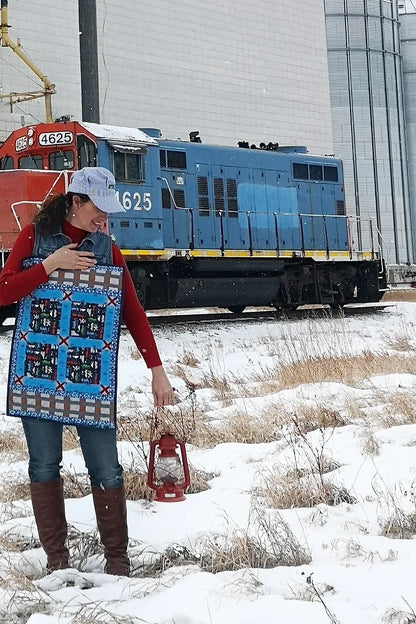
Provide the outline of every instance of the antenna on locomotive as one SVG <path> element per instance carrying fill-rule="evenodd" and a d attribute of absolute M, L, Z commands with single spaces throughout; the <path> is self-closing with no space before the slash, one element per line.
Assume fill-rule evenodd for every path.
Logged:
<path fill-rule="evenodd" d="M 41 72 L 21 48 L 20 39 L 16 43 L 9 37 L 8 30 L 10 26 L 8 24 L 8 0 L 1 0 L 1 14 L 0 33 L 1 47 L 10 47 L 38 77 L 42 81 L 44 88 L 40 91 L 35 91 L 19 93 L 11 93 L 0 96 L 0 100 L 8 98 L 12 110 L 13 104 L 20 102 L 27 101 L 41 97 L 45 97 L 45 108 L 46 122 L 53 122 L 51 100 L 51 96 L 56 93 L 55 87 L 43 72 Z"/>

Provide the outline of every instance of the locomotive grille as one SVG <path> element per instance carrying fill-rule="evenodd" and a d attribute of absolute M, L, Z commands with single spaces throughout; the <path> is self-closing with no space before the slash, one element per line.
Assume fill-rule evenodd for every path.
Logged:
<path fill-rule="evenodd" d="M 205 197 L 201 196 L 198 198 L 199 214 L 202 216 L 208 216 L 209 214 L 209 204 L 208 197 Z"/>
<path fill-rule="evenodd" d="M 198 198 L 198 202 L 199 212 L 200 216 L 209 216 L 209 209 L 208 186 L 208 178 L 199 176 L 197 179 Z"/>
<path fill-rule="evenodd" d="M 342 216 L 346 214 L 345 209 L 345 202 L 342 200 L 337 200 L 336 203 L 336 214 Z"/>
<path fill-rule="evenodd" d="M 224 182 L 222 178 L 214 178 L 214 197 L 215 211 L 217 216 L 219 216 L 220 212 L 224 212 L 225 208 L 224 186 Z"/>
<path fill-rule="evenodd" d="M 227 197 L 228 217 L 238 217 L 237 189 L 237 181 L 234 179 L 227 179 Z"/>
<path fill-rule="evenodd" d="M 176 206 L 180 208 L 185 208 L 185 194 L 183 190 L 175 189 L 174 188 L 173 193 L 173 194 Z"/>
<path fill-rule="evenodd" d="M 198 191 L 198 195 L 204 195 L 208 196 L 208 181 L 206 177 L 198 177 L 197 180 Z"/>
<path fill-rule="evenodd" d="M 167 188 L 163 188 L 162 191 L 162 208 L 169 209 L 171 208 L 171 199 L 169 190 Z"/>

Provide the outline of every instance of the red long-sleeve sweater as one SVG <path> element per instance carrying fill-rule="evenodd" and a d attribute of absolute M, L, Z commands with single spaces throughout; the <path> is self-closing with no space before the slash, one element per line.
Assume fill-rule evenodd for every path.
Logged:
<path fill-rule="evenodd" d="M 0 305 L 9 305 L 28 295 L 41 284 L 49 280 L 42 262 L 27 269 L 22 268 L 22 261 L 31 257 L 33 252 L 35 236 L 34 225 L 30 224 L 21 231 L 0 275 Z M 151 368 L 161 365 L 161 361 L 151 328 L 143 308 L 138 300 L 132 279 L 119 248 L 112 243 L 113 265 L 124 268 L 123 275 L 123 299 L 122 318 L 146 363 L 147 367 Z M 64 220 L 62 226 L 62 232 L 71 239 L 72 243 L 80 243 L 88 232 L 75 227 Z"/>

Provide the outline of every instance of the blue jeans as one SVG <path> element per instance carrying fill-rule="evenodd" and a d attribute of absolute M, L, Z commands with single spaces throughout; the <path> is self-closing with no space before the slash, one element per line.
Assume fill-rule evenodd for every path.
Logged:
<path fill-rule="evenodd" d="M 22 417 L 22 421 L 29 453 L 29 478 L 32 483 L 59 479 L 62 459 L 62 441 L 63 425 L 57 422 L 32 418 Z M 123 470 L 118 460 L 115 429 L 102 429 L 86 426 L 76 426 L 84 459 L 92 485 L 99 486 L 105 489 L 121 486 L 123 482 L 122 474 Z"/>

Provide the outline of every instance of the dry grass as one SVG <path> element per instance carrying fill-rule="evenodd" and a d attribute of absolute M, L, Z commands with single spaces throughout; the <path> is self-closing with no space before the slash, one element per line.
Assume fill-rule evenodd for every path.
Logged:
<path fill-rule="evenodd" d="M 275 509 L 306 508 L 311 508 L 322 503 L 332 506 L 343 502 L 354 503 L 357 501 L 343 488 L 330 483 L 324 483 L 318 478 L 307 476 L 302 476 L 292 472 L 285 475 L 269 474 L 264 480 L 264 485 L 258 490 L 258 494 L 264 497 L 267 505 Z"/>
<path fill-rule="evenodd" d="M 68 525 L 68 546 L 71 558 L 70 565 L 82 570 L 84 565 L 88 558 L 98 555 L 102 555 L 103 551 L 103 547 L 99 538 L 97 530 L 90 532 L 82 532 L 72 525 Z"/>
<path fill-rule="evenodd" d="M 208 482 L 210 480 L 216 476 L 212 473 L 208 473 L 202 470 L 194 468 L 193 466 L 189 466 L 190 476 L 190 486 L 186 489 L 185 494 L 193 494 L 208 490 L 210 486 Z"/>
<path fill-rule="evenodd" d="M 279 422 L 277 416 L 273 415 L 273 410 L 254 416 L 251 415 L 246 412 L 242 413 L 237 413 L 228 417 L 222 425 L 217 427 L 214 436 L 218 436 L 221 442 L 234 442 L 255 444 L 274 441 L 280 437 L 278 433 Z"/>
<path fill-rule="evenodd" d="M 117 439 L 121 441 L 126 440 L 130 441 L 135 440 L 141 441 L 150 439 L 152 434 L 150 418 L 138 412 L 131 414 L 123 414 L 118 417 Z"/>
<path fill-rule="evenodd" d="M 138 552 L 139 561 L 136 565 L 134 553 L 131 558 L 132 562 L 132 577 L 158 577 L 164 573 L 168 568 L 194 565 L 199 563 L 199 556 L 191 551 L 185 546 L 178 544 L 172 544 L 161 553 L 142 550 Z"/>
<path fill-rule="evenodd" d="M 416 533 L 416 512 L 410 514 L 406 514 L 398 507 L 396 507 L 392 516 L 391 516 L 381 524 L 381 535 L 392 538 L 407 539 L 412 539 Z"/>
<path fill-rule="evenodd" d="M 147 474 L 142 472 L 138 472 L 132 468 L 124 469 L 123 477 L 126 494 L 127 499 L 135 501 L 138 500 L 147 500 L 149 501 L 153 499 L 153 492 L 147 485 Z"/>
<path fill-rule="evenodd" d="M 68 616 L 65 620 L 67 624 L 138 624 L 142 622 L 148 624 L 148 622 L 136 616 L 130 616 L 118 615 L 113 611 L 105 609 L 101 604 L 92 605 L 91 603 L 80 607 L 75 614 Z M 116 604 L 113 608 L 117 609 Z"/>
<path fill-rule="evenodd" d="M 246 568 L 273 568 L 279 566 L 279 561 L 277 557 L 264 546 L 258 538 L 249 536 L 242 531 L 240 535 L 237 531 L 233 537 L 224 540 L 217 536 L 209 538 L 204 545 L 204 550 L 200 562 L 202 570 L 212 573 L 217 573 L 227 571 L 233 571 Z"/>
<path fill-rule="evenodd" d="M 178 364 L 180 365 L 187 366 L 192 368 L 196 368 L 200 363 L 200 360 L 196 357 L 194 353 L 184 350 L 182 354 L 178 360 Z"/>
<path fill-rule="evenodd" d="M 256 375 L 256 380 L 263 383 L 263 390 L 264 394 L 295 387 L 301 384 L 335 381 L 353 385 L 359 383 L 364 379 L 377 375 L 382 375 L 394 373 L 409 374 L 416 375 L 416 355 L 407 356 L 401 355 L 376 354 L 367 352 L 361 355 L 345 357 L 314 357 L 282 367 L 268 368 Z"/>
<path fill-rule="evenodd" d="M 65 498 L 82 498 L 91 494 L 91 486 L 89 477 L 86 472 L 80 473 L 70 472 L 69 470 L 63 469 L 61 473 L 63 481 L 64 493 Z"/>
<path fill-rule="evenodd" d="M 5 503 L 10 503 L 17 500 L 29 500 L 30 498 L 29 479 L 20 475 L 2 474 L 2 481 L 0 484 L 0 502 Z"/>
<path fill-rule="evenodd" d="M 416 421 L 416 415 L 415 398 L 411 393 L 398 391 L 390 393 L 387 398 L 387 404 L 388 409 L 386 414 L 382 417 L 382 424 L 385 428 L 404 424 L 414 424 Z"/>
<path fill-rule="evenodd" d="M 403 600 L 409 608 L 411 610 L 407 611 L 400 610 L 393 608 L 389 609 L 383 616 L 382 621 L 387 624 L 416 624 L 416 612 L 407 601 L 403 597 Z"/>
<path fill-rule="evenodd" d="M 372 457 L 378 456 L 380 452 L 380 445 L 378 441 L 374 436 L 374 432 L 371 429 L 367 428 L 361 432 L 361 445 L 362 453 L 367 456 Z"/>
<path fill-rule="evenodd" d="M 12 530 L 7 532 L 0 535 L 0 551 L 19 552 L 23 552 L 30 549 L 35 548 L 39 548 L 40 544 L 39 540 L 21 535 L 16 535 Z"/>
<path fill-rule="evenodd" d="M 338 411 L 319 404 L 313 407 L 303 406 L 296 410 L 296 414 L 292 414 L 291 418 L 287 418 L 286 422 L 293 421 L 300 433 L 305 434 L 314 430 L 324 428 L 330 428 L 341 427 L 349 423 Z"/>
<path fill-rule="evenodd" d="M 251 532 L 240 529 L 236 529 L 227 534 L 218 534 L 207 537 L 201 544 L 200 565 L 202 569 L 212 573 L 250 568 L 271 568 L 279 566 L 298 566 L 310 563 L 311 559 L 310 554 L 299 542 L 287 524 L 277 512 L 269 512 L 260 506 L 258 499 L 254 499 L 250 518 Z"/>
<path fill-rule="evenodd" d="M 392 349 L 399 352 L 412 352 L 414 348 L 414 339 L 409 336 L 403 336 L 401 337 L 395 338 L 392 340 L 388 341 L 388 346 Z"/>
<path fill-rule="evenodd" d="M 416 301 L 416 288 L 412 288 L 408 289 L 392 289 L 383 294 L 382 300 L 383 302 L 394 301 L 407 301 L 411 302 Z"/>
<path fill-rule="evenodd" d="M 0 453 L 8 456 L 10 460 L 15 461 L 24 460 L 27 456 L 27 449 L 25 439 L 23 433 L 17 433 L 13 431 L 5 431 L 0 433 Z"/>
<path fill-rule="evenodd" d="M 72 450 L 80 447 L 78 434 L 76 428 L 72 426 L 65 426 L 63 430 L 63 450 L 66 451 Z"/>
<path fill-rule="evenodd" d="M 15 584 L 17 575 L 10 581 L 13 591 L 8 591 L 9 598 L 5 606 L 0 606 L 0 621 L 9 624 L 23 624 L 29 621 L 32 615 L 37 614 L 52 615 L 51 603 L 42 592 L 38 591 L 34 585 L 29 589 L 19 589 L 19 585 Z M 7 597 L 3 597 L 3 604 L 6 598 Z"/>

